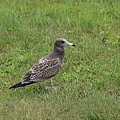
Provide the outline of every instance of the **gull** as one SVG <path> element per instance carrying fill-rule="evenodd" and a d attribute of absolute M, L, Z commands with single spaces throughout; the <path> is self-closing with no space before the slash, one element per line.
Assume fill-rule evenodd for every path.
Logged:
<path fill-rule="evenodd" d="M 21 82 L 18 83 L 10 87 L 9 89 L 14 89 L 20 87 L 24 87 L 24 86 L 32 84 L 37 82 L 44 81 L 44 83 L 45 89 L 49 89 L 51 87 L 46 86 L 46 80 L 50 79 L 51 81 L 52 88 L 59 88 L 59 86 L 54 86 L 53 84 L 52 77 L 56 75 L 60 70 L 63 64 L 65 52 L 64 54 L 64 47 L 67 46 L 75 46 L 74 44 L 67 41 L 67 40 L 63 38 L 59 38 L 55 41 L 54 46 L 53 52 L 52 52 L 49 54 L 43 57 L 35 63 L 32 67 L 23 77 L 21 81 Z"/>

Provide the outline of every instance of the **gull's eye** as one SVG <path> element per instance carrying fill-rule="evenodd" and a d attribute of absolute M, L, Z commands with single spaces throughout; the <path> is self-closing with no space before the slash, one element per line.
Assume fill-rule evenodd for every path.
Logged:
<path fill-rule="evenodd" d="M 65 41 L 61 41 L 61 43 L 65 43 Z"/>

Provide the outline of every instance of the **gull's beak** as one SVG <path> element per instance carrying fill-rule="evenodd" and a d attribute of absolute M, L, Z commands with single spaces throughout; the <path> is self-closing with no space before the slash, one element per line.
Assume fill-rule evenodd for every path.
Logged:
<path fill-rule="evenodd" d="M 70 46 L 74 46 L 75 48 L 75 45 L 73 43 L 67 42 L 67 45 Z"/>
<path fill-rule="evenodd" d="M 70 46 L 74 46 L 75 48 L 75 45 L 74 44 L 69 42 L 65 39 L 62 39 L 65 41 L 65 45 Z"/>

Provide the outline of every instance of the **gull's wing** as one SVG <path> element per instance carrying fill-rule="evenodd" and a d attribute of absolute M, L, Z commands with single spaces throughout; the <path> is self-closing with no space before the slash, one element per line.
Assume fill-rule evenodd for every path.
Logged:
<path fill-rule="evenodd" d="M 31 81 L 36 82 L 48 79 L 52 77 L 58 73 L 61 67 L 61 64 L 59 58 L 55 58 L 53 59 L 41 59 L 37 62 L 33 66 L 29 71 L 30 72 L 26 73 L 22 80 L 22 84 L 31 82 L 33 82 Z"/>

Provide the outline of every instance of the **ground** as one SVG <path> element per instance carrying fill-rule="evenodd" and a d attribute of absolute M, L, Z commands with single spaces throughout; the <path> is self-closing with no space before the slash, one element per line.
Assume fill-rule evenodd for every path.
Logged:
<path fill-rule="evenodd" d="M 59 0 L 22 0 L 18 1 L 14 0 L 1 0 L 0 3 L 0 87 L 0 120 L 71 120 L 119 120 L 120 116 L 120 7 L 119 9 L 120 1 L 118 0 L 110 0 L 106 1 L 100 0 Z M 20 82 L 23 76 L 32 66 L 38 59 L 52 51 L 55 39 L 60 37 L 64 38 L 70 42 L 73 42 L 76 46 L 76 48 L 70 47 L 65 48 L 65 52 L 66 54 L 63 67 L 60 72 L 54 78 L 54 84 L 60 85 L 60 89 L 56 90 L 53 89 L 45 91 L 43 81 L 23 88 L 16 89 L 12 91 L 8 88 L 16 83 Z M 49 80 L 46 84 L 50 85 Z"/>

